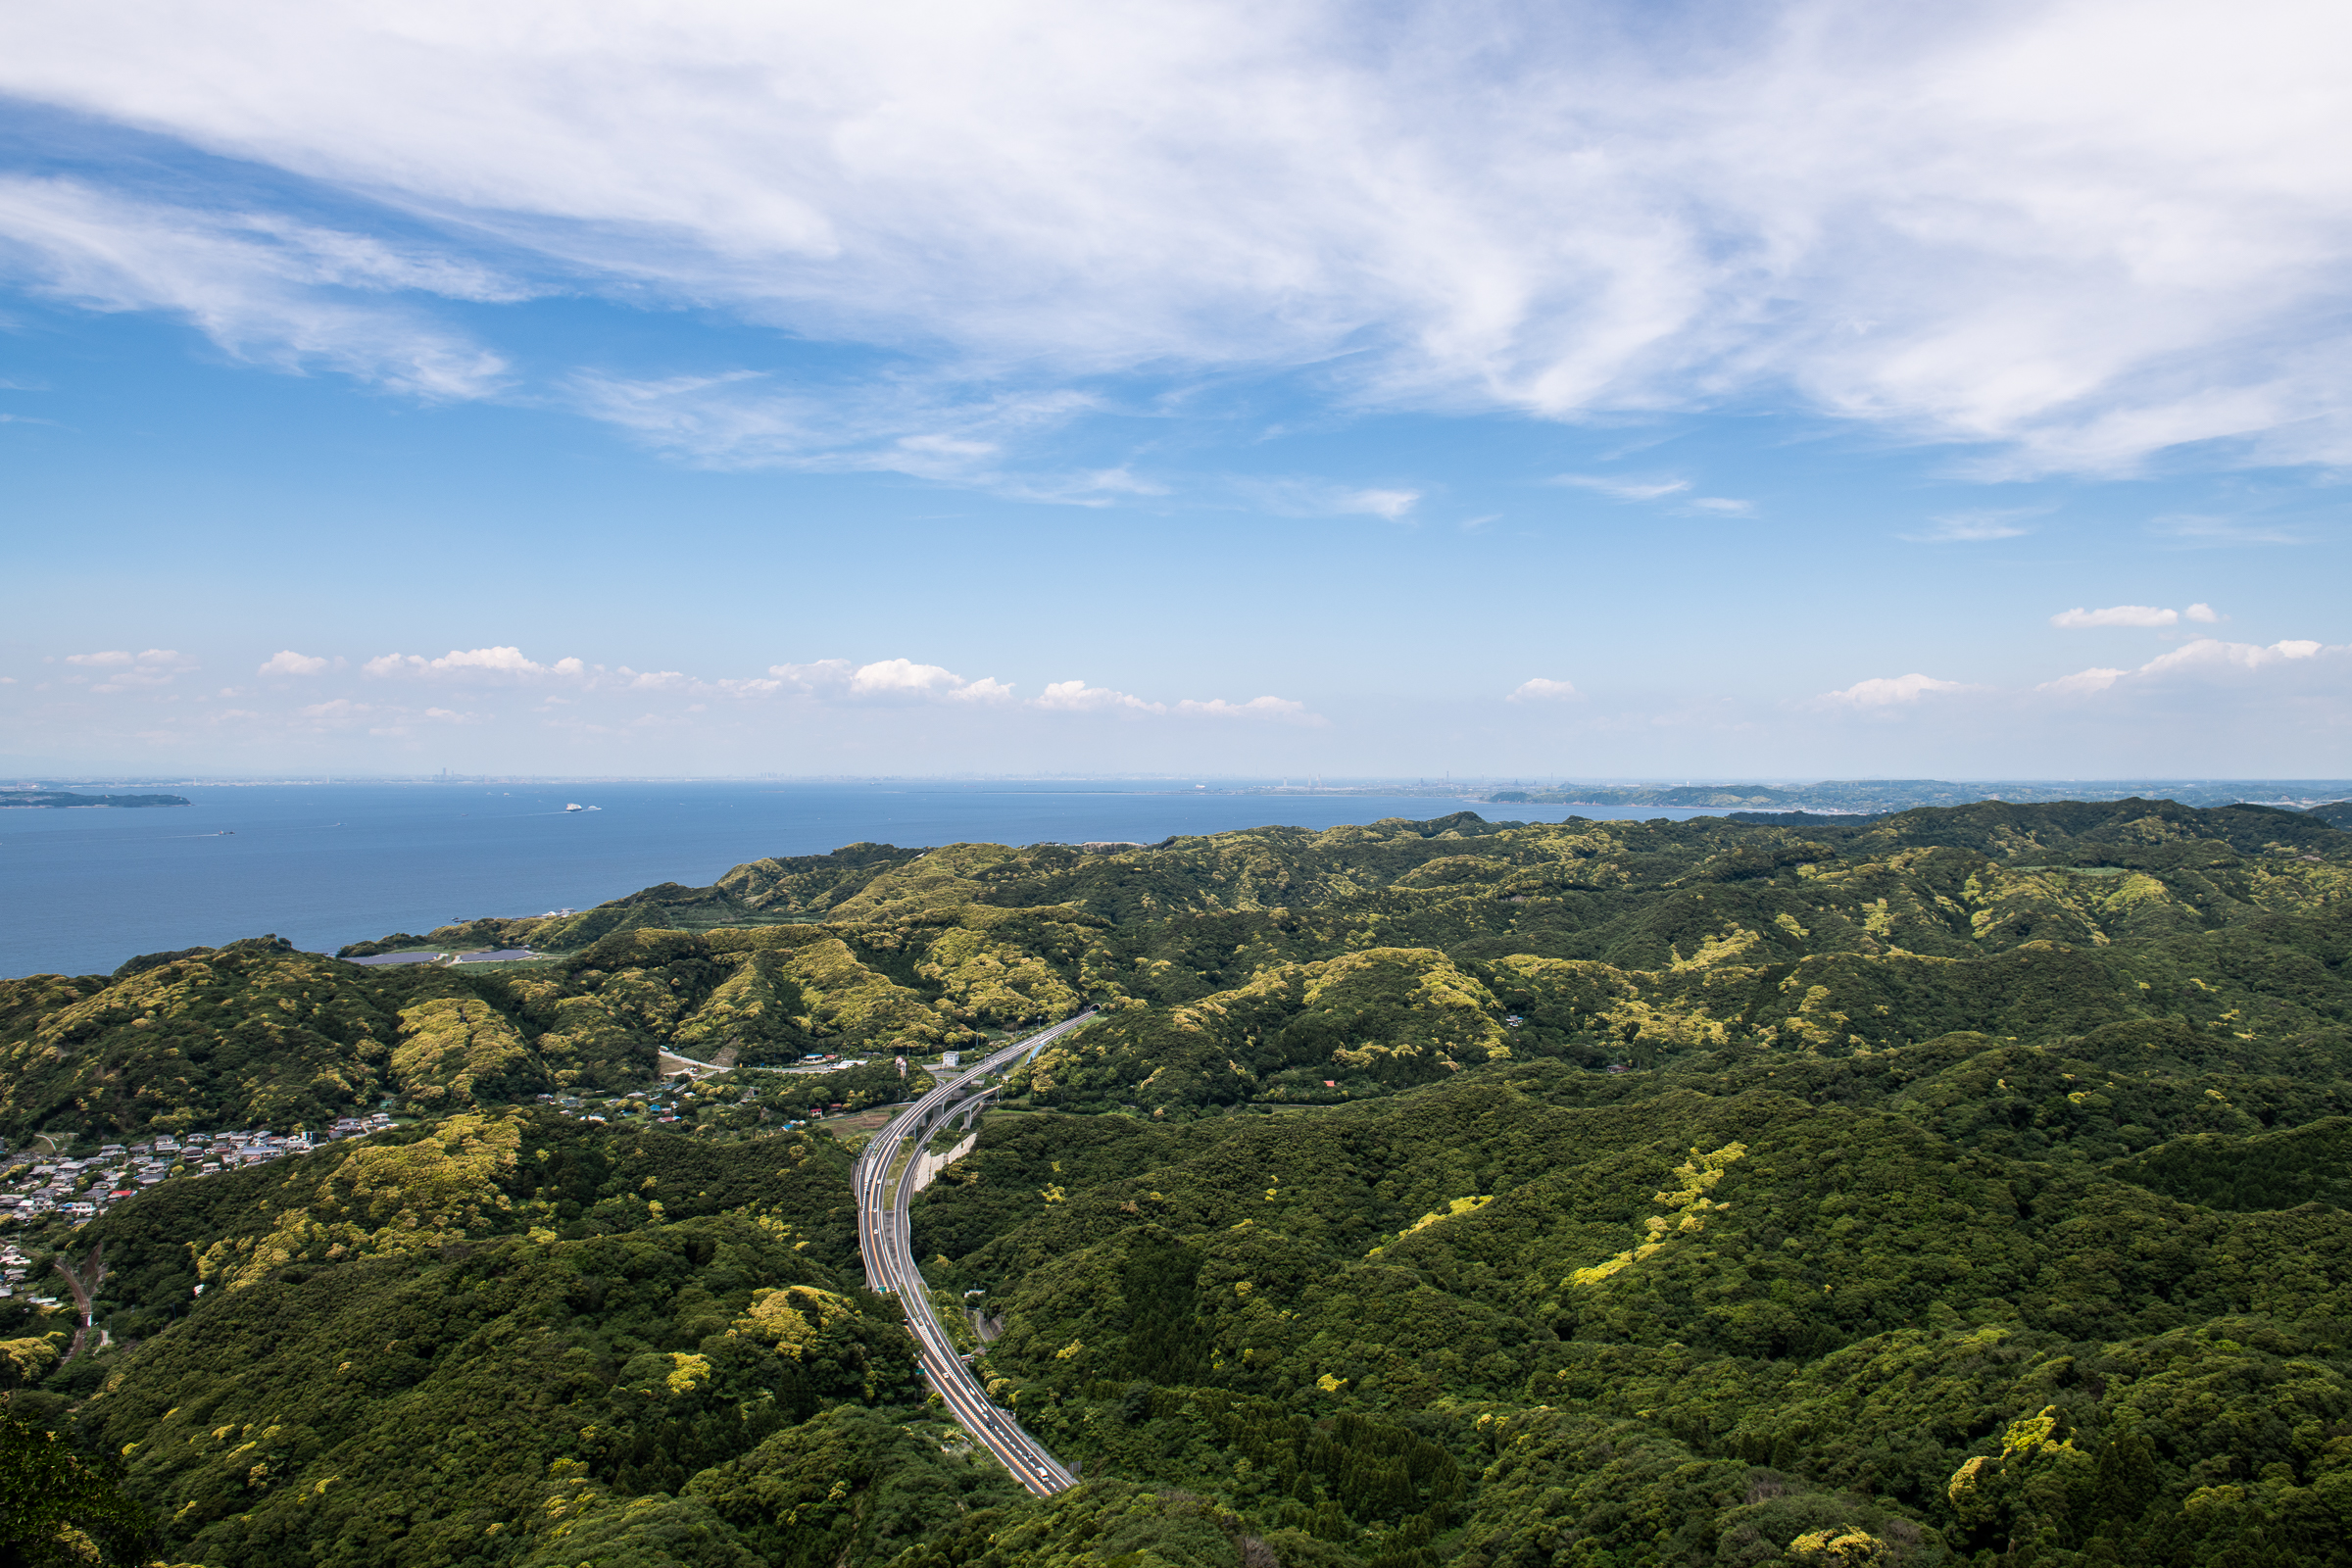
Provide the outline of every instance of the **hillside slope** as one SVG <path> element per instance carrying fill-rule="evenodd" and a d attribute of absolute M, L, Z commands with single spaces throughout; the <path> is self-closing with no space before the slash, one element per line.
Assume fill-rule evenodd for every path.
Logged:
<path fill-rule="evenodd" d="M 410 1125 L 239 1170 L 164 1179 L 88 1220 L 6 1220 L 33 1274 L 97 1273 L 91 1352 L 68 1360 L 70 1306 L 0 1298 L 0 1376 L 13 1411 L 112 1458 L 168 1560 L 204 1563 L 992 1567 L 1041 1563 L 1392 1568 L 1682 1564 L 2352 1564 L 2352 838 L 2307 813 L 2134 801 L 1925 809 L 1866 820 L 1495 823 L 1473 816 L 1184 838 L 1143 849 L 869 846 L 739 867 L 709 889 L 664 885 L 558 921 L 481 922 L 370 947 L 528 942 L 545 957 L 514 967 L 359 966 L 264 939 L 133 960 L 115 975 L 0 982 L 0 1135 L 67 1145 L 235 1124 L 291 1130 L 388 1102 Z M 1092 1003 L 1101 1015 L 1015 1074 L 976 1146 L 915 1203 L 916 1255 L 992 1391 L 1087 1479 L 1059 1499 L 1027 1499 L 927 1401 L 896 1305 L 859 1290 L 847 1150 L 826 1131 L 769 1119 L 906 1093 L 888 1056 L 965 1045 Z M 647 1085 L 663 1049 L 746 1064 L 673 1100 L 675 1130 L 564 1114 L 536 1100 Z M 803 1078 L 748 1070 L 814 1051 L 881 1055 L 871 1067 Z"/>

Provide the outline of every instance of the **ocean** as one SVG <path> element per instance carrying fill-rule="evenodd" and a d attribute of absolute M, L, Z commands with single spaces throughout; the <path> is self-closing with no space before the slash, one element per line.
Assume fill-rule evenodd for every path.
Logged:
<path fill-rule="evenodd" d="M 914 847 L 959 842 L 1143 841 L 1281 823 L 1317 829 L 1397 815 L 1423 819 L 1468 808 L 1492 819 L 1690 816 L 1693 810 L 1490 805 L 1422 796 L 1228 795 L 1154 782 L 834 784 L 733 781 L 705 783 L 172 785 L 190 808 L 0 809 L 0 975 L 105 973 L 132 956 L 275 933 L 312 952 L 485 915 L 524 915 L 592 905 L 665 881 L 704 886 L 734 865 L 765 857 L 819 854 L 861 840 Z"/>

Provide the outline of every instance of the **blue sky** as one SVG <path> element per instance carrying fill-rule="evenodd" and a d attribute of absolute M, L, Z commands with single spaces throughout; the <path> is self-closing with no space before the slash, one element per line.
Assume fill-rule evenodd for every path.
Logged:
<path fill-rule="evenodd" d="M 2352 24 L 2320 5 L 1986 4 L 1911 17 L 1857 4 L 1678 6 L 931 6 L 154 4 L 16 10 L 0 22 L 0 441 L 7 517 L 0 772 L 1037 772 L 1530 777 L 2352 775 L 2352 645 L 2344 547 Z"/>

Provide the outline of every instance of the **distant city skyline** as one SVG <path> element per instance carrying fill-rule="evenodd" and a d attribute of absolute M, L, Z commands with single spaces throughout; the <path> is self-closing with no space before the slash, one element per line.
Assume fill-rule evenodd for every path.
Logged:
<path fill-rule="evenodd" d="M 0 443 L 9 517 L 0 651 L 0 775 L 41 777 L 888 775 L 1500 776 L 1742 782 L 1868 777 L 2323 779 L 2352 770 L 2346 268 L 2352 257 L 2352 24 L 2317 5 L 2053 4 L 1900 14 L 1839 0 L 1718 12 L 1684 6 L 918 7 L 887 15 L 689 1 L 653 9 L 305 5 L 120 6 L 102 34 L 62 7 L 0 17 Z"/>

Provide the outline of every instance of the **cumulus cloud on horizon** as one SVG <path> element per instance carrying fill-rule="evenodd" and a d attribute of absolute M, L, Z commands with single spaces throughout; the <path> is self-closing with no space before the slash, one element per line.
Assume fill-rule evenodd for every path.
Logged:
<path fill-rule="evenodd" d="M 135 654 L 123 649 L 64 656 L 64 663 L 97 672 L 95 692 L 108 693 L 167 685 L 201 666 L 194 659 L 175 650 L 151 648 Z M 68 680 L 80 681 L 91 677 L 72 675 Z"/>
<path fill-rule="evenodd" d="M 1047 712 L 1115 712 L 1192 717 L 1275 719 L 1314 725 L 1326 722 L 1298 701 L 1269 694 L 1239 702 L 1218 698 L 1154 701 L 1076 679 L 1048 683 L 1035 698 L 1021 699 L 1013 685 L 990 676 L 968 679 L 945 666 L 900 657 L 861 663 L 840 658 L 770 665 L 763 676 L 705 678 L 674 670 L 641 671 L 625 665 L 611 668 L 572 657 L 542 663 L 512 645 L 453 651 L 436 659 L 399 653 L 365 661 L 359 673 L 371 680 L 408 678 L 510 684 L 528 679 L 543 693 L 550 679 L 584 693 L 660 693 L 753 700 L 786 696 L 850 707 L 938 702 L 987 709 L 1018 708 Z M 261 673 L 315 674 L 329 667 L 328 660 L 286 651 L 262 664 Z M 129 655 L 74 656 L 82 660 L 128 661 Z"/>
<path fill-rule="evenodd" d="M 257 673 L 263 675 L 315 675 L 328 670 L 331 662 L 327 658 L 303 655 L 293 650 L 282 650 L 258 666 Z"/>
<path fill-rule="evenodd" d="M 2225 618 L 2208 604 L 2199 602 L 2179 611 L 2168 608 L 2133 605 L 2118 605 L 2094 610 L 2079 607 L 2050 615 L 2048 624 L 2061 629 L 2105 628 L 2159 628 L 2172 626 L 2183 619 L 2194 622 L 2217 623 Z"/>
<path fill-rule="evenodd" d="M 2185 0 L 2082 0 L 1935 11 L 1811 0 L 1647 19 L 1609 7 L 1403 5 L 1373 17 L 1327 0 L 1265 9 L 1229 0 L 1102 9 L 1063 0 L 893 13 L 695 0 L 584 14 L 551 0 L 479 8 L 258 0 L 229 10 L 124 0 L 101 49 L 72 8 L 18 7 L 0 18 L 0 91 L 217 156 L 217 186 L 191 162 L 169 204 L 137 190 L 135 170 L 0 182 L 1 265 L 24 283 L 88 310 L 168 312 L 252 364 L 336 370 L 424 398 L 528 396 L 703 454 L 804 462 L 835 449 L 965 481 L 1017 484 L 1019 424 L 964 416 L 1015 404 L 1072 414 L 1101 376 L 1214 377 L 1313 368 L 1334 409 L 1505 410 L 1547 417 L 1710 407 L 1761 394 L 1915 439 L 1963 443 L 2002 471 L 2116 472 L 2183 443 L 2231 443 L 2252 462 L 2340 463 L 2352 457 L 2352 404 L 2340 395 L 2352 232 L 2351 103 L 2352 30 L 2316 0 L 2245 0 L 2225 16 Z M 553 291 L 694 303 L 755 325 L 908 356 L 895 392 L 846 422 L 717 363 L 663 394 L 565 378 L 527 387 L 495 342 L 498 306 Z M 302 210 L 306 187 L 338 212 L 333 223 Z"/>
<path fill-rule="evenodd" d="M 1082 679 L 1048 684 L 1042 695 L 1026 706 L 1052 711 L 1169 714 L 1185 717 L 1270 719 L 1320 726 L 1328 722 L 1298 701 L 1265 695 L 1239 704 L 1220 699 L 1201 700 L 1182 699 L 1171 705 L 1148 701 L 1114 689 L 1088 686 Z"/>
<path fill-rule="evenodd" d="M 1967 690 L 1966 684 L 1915 672 L 1897 677 L 1879 677 L 1862 680 L 1849 687 L 1824 694 L 1816 701 L 1825 705 L 1842 705 L 1859 709 L 1879 709 L 1915 703 L 1928 694 Z"/>
<path fill-rule="evenodd" d="M 589 673 L 589 666 L 576 657 L 565 657 L 546 665 L 528 658 L 516 647 L 503 646 L 454 651 L 435 659 L 393 653 L 369 660 L 361 666 L 362 673 L 372 678 L 400 675 L 445 676 L 472 675 L 582 677 Z"/>
<path fill-rule="evenodd" d="M 2107 692 L 2122 682 L 2133 680 L 2149 681 L 2168 675 L 2226 674 L 2256 670 L 2292 662 L 2312 661 L 2327 653 L 2344 654 L 2352 649 L 2328 647 L 2315 640 L 2284 640 L 2267 646 L 2199 638 L 2152 659 L 2133 669 L 2094 667 L 2040 684 L 2034 690 L 2063 696 L 2087 696 Z"/>
<path fill-rule="evenodd" d="M 2080 607 L 2053 614 L 2049 619 L 2051 626 L 2068 629 L 2115 627 L 2152 628 L 2174 625 L 2180 617 L 2180 612 L 2172 609 L 2132 605 L 2121 605 L 2094 610 Z"/>

